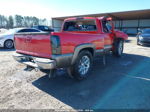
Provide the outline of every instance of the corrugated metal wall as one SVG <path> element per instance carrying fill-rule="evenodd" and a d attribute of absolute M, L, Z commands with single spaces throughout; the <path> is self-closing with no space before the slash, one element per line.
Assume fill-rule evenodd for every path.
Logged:
<path fill-rule="evenodd" d="M 52 22 L 52 27 L 55 29 L 53 30 L 57 32 L 61 30 L 61 27 L 63 23 L 63 20 L 57 20 L 53 19 Z"/>
<path fill-rule="evenodd" d="M 144 19 L 140 20 L 121 20 L 115 21 L 115 28 L 125 32 L 125 33 L 130 34 L 137 34 L 138 30 L 138 28 L 142 29 L 146 28 L 150 28 L 150 19 Z"/>

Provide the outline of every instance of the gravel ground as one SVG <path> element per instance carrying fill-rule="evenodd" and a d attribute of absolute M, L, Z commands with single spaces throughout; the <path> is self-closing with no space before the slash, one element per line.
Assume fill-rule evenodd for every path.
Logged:
<path fill-rule="evenodd" d="M 130 109 L 150 109 L 150 56 L 150 47 L 144 46 L 137 46 L 135 37 L 130 37 L 128 41 L 125 44 L 124 54 L 122 58 L 118 59 L 110 55 L 107 56 L 107 65 L 103 66 L 101 58 L 95 59 L 92 73 L 86 80 L 80 81 L 76 81 L 69 78 L 64 70 L 58 71 L 58 75 L 52 79 L 48 79 L 47 75 L 39 71 L 26 71 L 25 66 L 18 63 L 12 58 L 12 54 L 16 51 L 12 50 L 0 49 L 0 109 L 77 109 L 88 108 L 93 109 L 98 108 L 117 109 L 121 109 L 125 108 Z"/>

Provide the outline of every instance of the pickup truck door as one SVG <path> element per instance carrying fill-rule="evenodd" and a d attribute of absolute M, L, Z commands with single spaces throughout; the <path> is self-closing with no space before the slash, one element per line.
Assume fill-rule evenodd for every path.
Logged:
<path fill-rule="evenodd" d="M 104 47 L 108 45 L 112 45 L 113 41 L 113 34 L 112 34 L 110 29 L 111 29 L 110 25 L 106 26 L 107 25 L 102 23 L 102 30 L 104 38 Z M 110 28 L 109 29 L 109 27 L 110 27 Z"/>
<path fill-rule="evenodd" d="M 104 33 L 104 46 L 111 45 L 112 45 L 113 41 L 113 35 L 110 33 Z"/>

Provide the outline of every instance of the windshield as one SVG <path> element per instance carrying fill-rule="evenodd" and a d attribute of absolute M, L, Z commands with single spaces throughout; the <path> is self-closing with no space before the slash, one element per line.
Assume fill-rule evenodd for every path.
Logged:
<path fill-rule="evenodd" d="M 150 34 L 150 29 L 146 29 L 141 32 L 144 34 Z"/>

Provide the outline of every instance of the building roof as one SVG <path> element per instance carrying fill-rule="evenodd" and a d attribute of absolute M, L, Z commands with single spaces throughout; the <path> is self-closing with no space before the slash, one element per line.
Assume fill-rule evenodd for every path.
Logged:
<path fill-rule="evenodd" d="M 111 17 L 115 20 L 127 20 L 142 19 L 150 19 L 150 9 L 146 9 L 144 10 L 135 10 L 131 11 L 117 12 L 104 13 L 94 14 L 80 15 L 73 16 L 59 17 L 55 17 L 51 19 L 63 20 L 67 18 L 78 17 L 94 17 L 109 16 Z"/>

